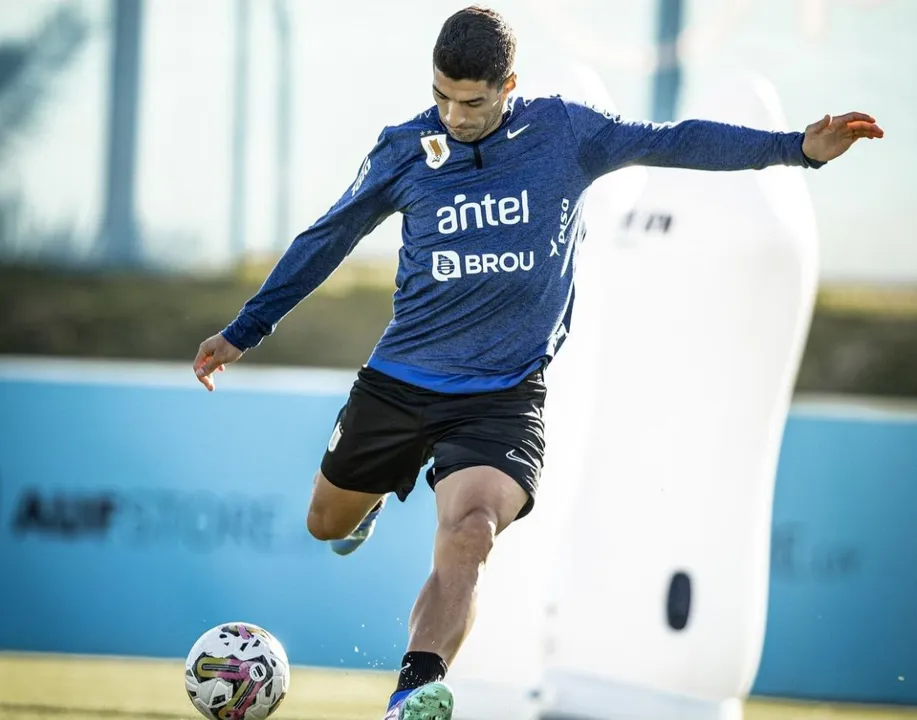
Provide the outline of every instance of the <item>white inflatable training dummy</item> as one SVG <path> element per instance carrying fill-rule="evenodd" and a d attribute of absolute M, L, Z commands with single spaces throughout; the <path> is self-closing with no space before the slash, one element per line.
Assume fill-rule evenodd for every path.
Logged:
<path fill-rule="evenodd" d="M 551 585 L 557 601 L 549 624 L 542 719 L 719 720 L 742 718 L 742 702 L 754 682 L 764 640 L 768 593 L 772 502 L 782 435 L 812 315 L 817 284 L 817 231 L 802 169 L 779 167 L 762 171 L 720 172 L 650 169 L 647 182 L 626 227 L 604 238 L 592 233 L 588 243 L 613 246 L 600 272 L 609 289 L 604 305 L 600 371 L 582 375 L 577 395 L 589 399 L 589 411 L 567 418 L 588 441 L 572 505 L 572 522 L 558 541 L 562 543 Z M 774 88 L 760 78 L 721 83 L 682 114 L 776 130 L 786 129 Z M 492 651 L 506 653 L 506 643 Z"/>

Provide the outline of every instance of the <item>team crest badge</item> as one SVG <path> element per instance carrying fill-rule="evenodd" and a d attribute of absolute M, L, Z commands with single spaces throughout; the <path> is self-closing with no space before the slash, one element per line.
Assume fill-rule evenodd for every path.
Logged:
<path fill-rule="evenodd" d="M 439 134 L 421 137 L 421 143 L 426 153 L 426 164 L 433 169 L 437 169 L 446 162 L 450 155 L 450 150 L 447 143 L 447 138 L 446 134 Z"/>

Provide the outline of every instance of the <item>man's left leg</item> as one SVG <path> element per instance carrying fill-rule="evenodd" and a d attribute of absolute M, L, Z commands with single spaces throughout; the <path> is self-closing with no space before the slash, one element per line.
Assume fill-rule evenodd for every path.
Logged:
<path fill-rule="evenodd" d="M 438 521 L 434 550 L 434 567 L 414 606 L 409 623 L 409 642 L 397 688 L 390 701 L 390 718 L 401 720 L 423 719 L 446 720 L 451 717 L 452 698 L 448 688 L 439 684 L 472 627 L 478 583 L 496 537 L 518 516 L 529 500 L 529 495 L 516 479 L 493 467 L 477 466 L 456 470 L 435 485 Z"/>
<path fill-rule="evenodd" d="M 516 518 L 528 499 L 528 494 L 513 478 L 492 467 L 475 467 L 457 471 L 436 484 L 438 525 L 434 548 L 434 567 L 417 600 L 410 619 L 408 651 L 437 653 L 449 665 L 453 661 L 472 624 L 477 585 L 496 537 Z"/>
<path fill-rule="evenodd" d="M 543 373 L 538 369 L 514 387 L 494 392 L 441 397 L 425 409 L 425 426 L 431 439 L 434 463 L 426 478 L 436 493 L 438 524 L 434 549 L 434 567 L 413 608 L 409 624 L 409 641 L 397 687 L 389 703 L 388 720 L 450 720 L 453 702 L 451 690 L 441 683 L 473 624 L 478 583 L 498 533 L 533 510 L 545 452 L 543 411 L 546 395 Z"/>

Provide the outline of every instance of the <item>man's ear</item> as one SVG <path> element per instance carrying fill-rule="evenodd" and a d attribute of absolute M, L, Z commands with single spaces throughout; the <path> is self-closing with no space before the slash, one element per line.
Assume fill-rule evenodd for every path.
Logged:
<path fill-rule="evenodd" d="M 508 77 L 504 83 L 502 91 L 504 101 L 512 91 L 516 88 L 517 82 L 517 76 L 515 72 Z"/>

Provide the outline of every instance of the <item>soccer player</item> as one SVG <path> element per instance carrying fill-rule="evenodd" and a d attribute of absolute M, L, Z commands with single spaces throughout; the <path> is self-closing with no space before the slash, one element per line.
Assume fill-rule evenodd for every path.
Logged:
<path fill-rule="evenodd" d="M 453 694 L 443 680 L 472 624 L 477 581 L 498 534 L 533 509 L 544 452 L 545 368 L 564 342 L 572 311 L 574 257 L 585 232 L 582 215 L 586 191 L 597 177 L 632 164 L 729 172 L 784 164 L 816 169 L 847 151 L 858 139 L 884 137 L 872 116 L 856 112 L 821 119 L 800 132 L 774 132 L 700 120 L 668 124 L 629 121 L 608 111 L 562 97 L 516 97 L 515 36 L 500 14 L 471 6 L 447 18 L 436 41 L 432 59 L 434 105 L 401 125 L 385 126 L 348 189 L 322 217 L 296 237 L 259 291 L 224 330 L 203 342 L 194 361 L 196 376 L 211 391 L 215 373 L 272 334 L 280 320 L 324 281 L 366 235 L 394 212 L 403 215 L 403 244 L 399 252 L 393 319 L 359 373 L 330 433 L 329 443 L 314 481 L 306 526 L 341 555 L 351 552 L 370 536 L 388 495 L 406 500 L 422 467 L 433 460 L 425 479 L 435 492 L 438 520 L 432 571 L 413 608 L 403 666 L 385 718 L 393 720 L 447 720 L 452 716 Z"/>

